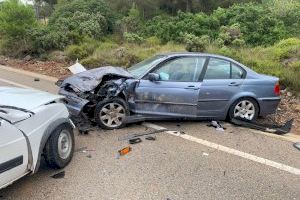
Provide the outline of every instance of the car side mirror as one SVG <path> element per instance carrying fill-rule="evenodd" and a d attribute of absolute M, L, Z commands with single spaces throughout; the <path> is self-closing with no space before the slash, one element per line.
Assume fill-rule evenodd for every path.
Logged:
<path fill-rule="evenodd" d="M 149 73 L 148 76 L 149 80 L 154 82 L 155 81 L 159 81 L 159 74 L 153 73 Z"/>

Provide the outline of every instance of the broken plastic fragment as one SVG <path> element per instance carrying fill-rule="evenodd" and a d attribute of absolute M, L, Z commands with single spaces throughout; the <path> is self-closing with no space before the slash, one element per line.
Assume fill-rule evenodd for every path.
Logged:
<path fill-rule="evenodd" d="M 56 179 L 60 179 L 65 177 L 65 171 L 62 171 L 58 173 L 51 176 L 52 178 Z"/>
<path fill-rule="evenodd" d="M 297 142 L 296 144 L 295 142 L 293 146 L 299 150 L 300 150 L 300 142 Z"/>
<path fill-rule="evenodd" d="M 135 144 L 140 143 L 143 141 L 139 138 L 132 138 L 134 139 L 130 139 L 129 142 L 131 144 Z"/>
<path fill-rule="evenodd" d="M 225 128 L 217 121 L 211 121 L 211 123 L 206 126 L 211 127 L 217 128 L 215 129 L 219 132 L 225 132 L 223 131 L 227 128 Z"/>
<path fill-rule="evenodd" d="M 68 69 L 74 74 L 80 73 L 86 71 L 86 67 L 85 69 L 84 66 L 79 63 L 78 60 L 79 59 L 77 59 L 75 64 L 69 67 Z"/>
<path fill-rule="evenodd" d="M 156 137 L 154 136 L 149 136 L 145 138 L 146 140 L 155 141 L 156 139 Z"/>
<path fill-rule="evenodd" d="M 120 156 L 122 156 L 127 154 L 132 150 L 130 146 L 126 147 L 118 151 Z"/>

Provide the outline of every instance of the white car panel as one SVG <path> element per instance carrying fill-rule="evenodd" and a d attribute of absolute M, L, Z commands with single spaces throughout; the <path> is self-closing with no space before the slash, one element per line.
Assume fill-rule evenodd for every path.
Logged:
<path fill-rule="evenodd" d="M 1 108 L 1 110 L 6 112 L 7 113 L 1 112 L 0 113 L 0 117 L 2 117 L 8 120 L 12 123 L 14 123 L 30 118 L 32 114 L 30 113 L 25 112 L 17 110 L 4 108 Z"/>
<path fill-rule="evenodd" d="M 17 123 L 15 126 L 20 129 L 28 136 L 32 151 L 33 160 L 32 169 L 30 170 L 34 171 L 38 161 L 41 142 L 44 134 L 51 123 L 55 122 L 55 120 L 59 119 L 68 118 L 69 114 L 67 109 L 65 105 L 61 103 L 54 103 L 56 104 L 52 104 L 41 106 L 33 110 L 32 110 L 35 114 L 30 118 L 24 121 Z"/>
<path fill-rule="evenodd" d="M 0 189 L 18 178 L 23 176 L 28 173 L 27 167 L 28 161 L 28 152 L 26 140 L 24 136 L 21 131 L 16 128 L 8 122 L 0 119 L 0 149 L 1 154 L 0 159 Z M 21 158 L 22 156 L 22 161 L 17 158 Z"/>
<path fill-rule="evenodd" d="M 1 95 L 0 101 L 0 105 L 12 106 L 19 107 L 24 109 L 31 110 L 40 106 L 43 105 L 47 104 L 58 99 L 62 99 L 65 97 L 58 95 L 56 95 L 41 91 L 37 90 L 30 89 L 26 89 L 11 87 L 0 87 L 0 97 Z M 22 99 L 19 98 L 21 97 Z"/>
<path fill-rule="evenodd" d="M 0 161 L 0 189 L 10 184 L 16 180 L 30 173 L 35 173 L 38 169 L 40 162 L 40 158 L 46 143 L 53 132 L 59 125 L 66 123 L 74 127 L 69 118 L 69 113 L 65 105 L 61 100 L 65 98 L 58 95 L 54 95 L 49 93 L 35 90 L 9 87 L 0 87 Z"/>

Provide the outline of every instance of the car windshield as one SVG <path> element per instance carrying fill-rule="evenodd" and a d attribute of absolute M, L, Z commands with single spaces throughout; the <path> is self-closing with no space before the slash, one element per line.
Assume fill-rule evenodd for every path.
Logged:
<path fill-rule="evenodd" d="M 162 55 L 158 55 L 153 57 L 152 57 L 141 62 L 137 64 L 132 66 L 133 67 L 128 68 L 128 71 L 136 78 L 141 78 L 145 73 L 151 69 L 151 67 L 159 62 L 164 58 L 167 56 Z"/>

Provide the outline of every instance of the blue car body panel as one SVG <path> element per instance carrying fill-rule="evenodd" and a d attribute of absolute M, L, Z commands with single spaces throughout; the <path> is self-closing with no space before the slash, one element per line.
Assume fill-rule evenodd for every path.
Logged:
<path fill-rule="evenodd" d="M 278 80 L 278 78 L 259 74 L 239 63 L 229 58 L 221 56 L 207 54 L 181 53 L 168 54 L 165 60 L 185 56 L 203 56 L 223 59 L 231 62 L 239 66 L 245 70 L 245 77 L 242 79 L 228 79 L 206 80 L 201 80 L 197 83 L 193 82 L 178 82 L 152 81 L 140 79 L 135 91 L 135 98 L 130 101 L 130 108 L 134 113 L 141 114 L 156 115 L 170 117 L 206 119 L 209 118 L 224 120 L 227 116 L 230 106 L 237 100 L 244 97 L 250 97 L 256 100 L 260 109 L 259 115 L 264 116 L 275 112 L 280 101 L 280 98 L 274 94 L 274 88 L 275 84 Z M 151 69 L 144 74 L 144 77 L 153 70 Z"/>

